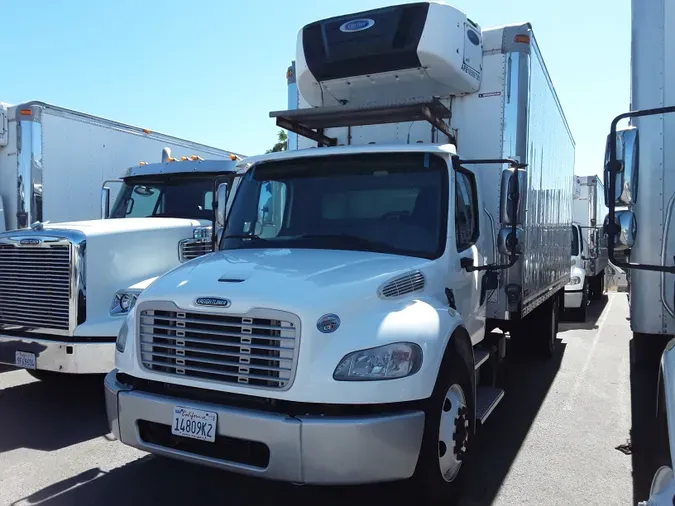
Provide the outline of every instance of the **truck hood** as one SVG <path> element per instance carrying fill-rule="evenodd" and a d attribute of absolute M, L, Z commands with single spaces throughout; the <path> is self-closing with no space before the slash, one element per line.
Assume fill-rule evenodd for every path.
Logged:
<path fill-rule="evenodd" d="M 73 230 L 78 231 L 89 237 L 100 235 L 110 235 L 123 234 L 129 232 L 139 232 L 181 228 L 185 227 L 190 228 L 196 227 L 203 224 L 198 220 L 175 218 L 120 218 L 118 219 L 92 220 L 44 224 L 44 230 Z"/>
<path fill-rule="evenodd" d="M 294 249 L 254 249 L 222 251 L 196 259 L 175 269 L 152 284 L 139 298 L 139 305 L 146 300 L 171 300 L 183 309 L 196 308 L 195 299 L 199 297 L 223 297 L 231 301 L 230 311 L 244 313 L 255 307 L 264 307 L 291 311 L 298 308 L 326 308 L 330 306 L 352 304 L 358 307 L 377 297 L 377 290 L 380 285 L 399 275 L 414 269 L 423 269 L 432 262 L 425 259 L 377 253 L 355 251 Z"/>

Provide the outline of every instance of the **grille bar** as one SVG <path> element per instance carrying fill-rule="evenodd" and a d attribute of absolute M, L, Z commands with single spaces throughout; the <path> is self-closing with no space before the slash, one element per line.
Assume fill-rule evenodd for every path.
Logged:
<path fill-rule="evenodd" d="M 299 322 L 294 315 L 272 311 L 258 317 L 212 313 L 188 312 L 138 308 L 140 317 L 139 325 L 140 357 L 143 367 L 154 372 L 211 380 L 221 383 L 240 384 L 269 389 L 285 389 L 289 387 L 295 368 Z"/>
<path fill-rule="evenodd" d="M 181 241 L 179 247 L 179 258 L 181 262 L 185 262 L 211 252 L 213 251 L 211 241 L 202 239 L 186 239 Z"/>
<path fill-rule="evenodd" d="M 36 327 L 68 331 L 70 320 L 69 314 L 71 291 L 71 244 L 44 244 L 38 247 L 1 243 L 0 248 L 0 324 Z"/>

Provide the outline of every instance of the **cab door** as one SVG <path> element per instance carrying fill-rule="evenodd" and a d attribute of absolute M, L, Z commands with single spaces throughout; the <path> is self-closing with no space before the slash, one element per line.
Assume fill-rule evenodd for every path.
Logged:
<path fill-rule="evenodd" d="M 485 259 L 480 248 L 481 241 L 480 220 L 481 215 L 475 175 L 469 170 L 459 167 L 454 170 L 454 204 L 455 240 L 456 254 L 450 256 L 451 265 L 449 271 L 451 277 L 448 286 L 453 292 L 457 309 L 463 317 L 473 344 L 483 339 L 486 319 L 485 304 L 486 297 L 481 297 L 481 271 L 471 270 L 471 265 L 476 267 L 485 263 Z"/>

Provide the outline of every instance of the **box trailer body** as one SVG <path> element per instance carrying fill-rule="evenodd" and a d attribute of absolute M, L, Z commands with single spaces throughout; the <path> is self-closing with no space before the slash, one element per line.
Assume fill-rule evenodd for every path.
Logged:
<path fill-rule="evenodd" d="M 420 496 L 451 494 L 469 441 L 504 396 L 495 374 L 506 356 L 506 334 L 550 358 L 555 352 L 558 311 L 569 276 L 574 158 L 574 143 L 529 23 L 484 30 L 455 8 L 441 2 L 417 2 L 326 19 L 305 26 L 298 35 L 296 60 L 289 73 L 289 110 L 269 113 L 289 132 L 289 150 L 242 159 L 229 201 L 220 250 L 161 276 L 141 294 L 118 337 L 115 369 L 105 377 L 106 403 L 111 431 L 124 443 L 150 452 L 251 475 L 300 483 L 331 484 L 378 482 L 414 477 Z M 244 463 L 227 453 L 201 449 L 191 441 L 207 446 L 223 437 L 243 439 L 252 451 Z M 177 441 L 186 442 L 185 452 L 174 449 Z M 207 347 L 222 346 L 210 356 Z"/>
<path fill-rule="evenodd" d="M 575 143 L 529 23 L 483 30 L 482 84 L 478 93 L 444 99 L 452 114 L 449 126 L 456 135 L 458 150 L 464 158 L 498 159 L 512 158 L 528 165 L 523 206 L 527 209 L 522 227 L 523 260 L 504 273 L 501 286 L 488 298 L 488 317 L 497 320 L 509 320 L 513 311 L 519 317 L 525 316 L 541 302 L 551 290 L 555 291 L 566 284 L 570 276 L 570 257 L 560 252 L 568 249 L 571 241 L 573 170 L 575 159 Z M 325 135 L 336 138 L 338 146 L 388 143 L 403 144 L 439 142 L 444 134 L 422 120 L 389 124 L 326 128 Z M 501 221 L 505 213 L 500 209 L 500 196 L 503 191 L 501 176 L 503 167 L 492 165 L 478 165 L 476 169 L 485 197 L 484 219 L 493 220 L 498 228 L 489 261 L 495 260 L 504 249 L 504 241 L 508 231 L 508 221 Z M 289 109 L 311 107 L 298 91 L 296 79 L 296 63 L 292 62 L 288 73 Z M 288 149 L 307 149 L 317 146 L 313 140 L 290 133 Z M 528 37 L 528 44 L 518 43 L 519 36 Z M 510 286 L 508 297 L 505 286 Z"/>
<path fill-rule="evenodd" d="M 125 169 L 140 162 L 158 162 L 163 147 L 169 147 L 177 157 L 195 154 L 205 159 L 227 159 L 231 152 L 110 120 L 40 102 L 34 101 L 18 105 L 0 104 L 0 206 L 4 211 L 4 221 L 0 220 L 0 231 L 27 227 L 32 223 L 40 221 L 60 222 L 100 218 L 100 188 L 104 180 L 119 179 Z"/>

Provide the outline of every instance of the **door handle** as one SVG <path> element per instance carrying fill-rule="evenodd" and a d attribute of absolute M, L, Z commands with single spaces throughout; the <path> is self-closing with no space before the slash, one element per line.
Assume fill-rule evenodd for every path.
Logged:
<path fill-rule="evenodd" d="M 462 257 L 460 260 L 460 265 L 462 269 L 468 269 L 474 266 L 474 262 L 473 258 L 467 257 Z"/>

